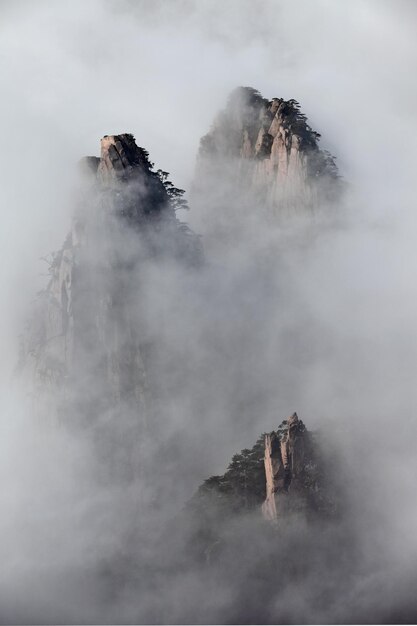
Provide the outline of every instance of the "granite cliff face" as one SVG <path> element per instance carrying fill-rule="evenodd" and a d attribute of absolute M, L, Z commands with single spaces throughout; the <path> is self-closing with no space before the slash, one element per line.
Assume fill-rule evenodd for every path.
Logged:
<path fill-rule="evenodd" d="M 222 252 L 204 264 L 199 238 L 176 218 L 176 209 L 184 207 L 183 191 L 174 187 L 165 171 L 155 171 L 146 151 L 138 146 L 130 133 L 103 137 L 100 157 L 86 157 L 80 162 L 81 181 L 70 231 L 61 249 L 49 258 L 50 281 L 37 300 L 37 305 L 22 345 L 21 370 L 30 382 L 37 416 L 75 433 L 88 453 L 87 483 L 93 485 L 87 528 L 97 529 L 98 559 L 93 562 L 93 591 L 103 598 L 134 597 L 135 612 L 127 615 L 127 621 L 154 623 L 198 621 L 207 609 L 217 622 L 239 623 L 250 614 L 269 616 L 262 612 L 285 577 L 287 586 L 305 567 L 304 553 L 313 548 L 310 565 L 315 571 L 318 546 L 308 538 L 307 529 L 333 523 L 337 505 L 318 441 L 294 413 L 274 431 L 260 436 L 253 447 L 234 455 L 225 473 L 207 478 L 184 508 L 197 481 L 236 437 L 242 439 L 257 419 L 261 425 L 274 409 L 288 350 L 292 359 L 303 339 L 300 319 L 289 316 L 275 278 L 281 269 L 276 247 L 268 245 L 264 223 L 315 208 L 318 196 L 339 183 L 332 159 L 318 149 L 316 137 L 292 102 L 266 101 L 253 90 L 238 90 L 201 146 L 197 194 L 215 231 L 229 242 L 223 249 L 216 239 L 214 249 Z M 218 582 L 217 595 L 230 604 L 228 613 L 213 604 L 207 591 L 209 578 Z M 255 245 L 234 257 L 230 232 L 246 245 L 248 227 Z M 109 545 L 102 555 L 102 522 Z M 196 582 L 202 593 L 190 593 L 190 581 Z"/>
<path fill-rule="evenodd" d="M 298 514 L 308 517 L 329 518 L 336 513 L 336 504 L 335 495 L 324 470 L 324 461 L 319 444 L 295 413 L 282 422 L 277 430 L 263 435 L 259 438 L 252 449 L 245 449 L 234 455 L 226 473 L 220 476 L 212 476 L 202 484 L 190 503 L 190 507 L 209 525 L 221 527 L 223 521 L 237 515 L 253 513 L 273 522 Z"/>
<path fill-rule="evenodd" d="M 233 222 L 250 218 L 263 219 L 270 224 L 285 224 L 289 219 L 310 216 L 322 210 L 331 208 L 332 203 L 340 196 L 341 184 L 334 158 L 327 152 L 320 149 L 319 144 L 320 135 L 308 125 L 306 117 L 295 100 L 286 101 L 280 98 L 264 99 L 254 88 L 240 87 L 232 93 L 225 109 L 218 114 L 209 133 L 201 139 L 193 190 L 194 204 L 199 204 L 199 198 L 205 198 L 205 209 L 204 224 L 218 220 L 220 224 L 219 229 L 224 228 L 224 212 L 233 210 Z"/>
<path fill-rule="evenodd" d="M 149 314 L 144 285 L 149 278 L 146 270 L 153 265 L 174 264 L 187 268 L 200 266 L 202 259 L 201 240 L 176 218 L 175 209 L 183 207 L 182 190 L 176 189 L 162 170 L 155 171 L 146 151 L 137 146 L 131 134 L 104 136 L 101 142 L 101 157 L 87 157 L 79 163 L 82 177 L 71 229 L 62 247 L 50 260 L 50 282 L 40 296 L 22 348 L 22 369 L 31 380 L 33 397 L 38 413 L 67 422 L 108 430 L 128 447 L 142 436 L 154 419 L 155 405 L 153 401 L 165 385 L 154 356 L 156 351 L 165 358 L 163 340 L 159 340 L 154 326 L 149 333 Z M 250 208 L 252 218 L 262 223 L 260 212 L 271 210 L 269 217 L 290 208 L 297 199 L 297 210 L 304 211 L 323 188 L 323 180 L 336 187 L 338 179 L 333 160 L 317 147 L 318 136 L 309 126 L 293 101 L 265 100 L 254 89 L 240 88 L 233 93 L 225 111 L 220 114 L 212 130 L 201 142 L 197 181 L 210 186 L 204 202 L 208 209 L 218 193 L 221 197 L 215 210 L 234 196 L 224 213 L 231 217 L 234 209 L 243 211 L 231 222 L 236 233 L 245 225 L 245 208 Z M 254 490 L 245 492 L 245 502 L 262 503 L 266 496 L 265 515 L 272 519 L 279 514 L 274 493 L 287 491 L 291 463 L 288 459 L 296 431 L 290 428 L 286 448 L 271 434 L 257 449 L 264 453 L 264 442 L 269 455 L 265 482 L 263 462 L 256 458 Z M 295 491 L 297 479 L 292 465 L 291 491 Z M 116 420 L 118 432 L 107 426 Z M 277 444 L 282 458 L 275 457 Z M 169 391 L 165 390 L 165 400 L 169 403 Z M 266 283 L 269 279 L 269 270 L 265 270 Z M 178 387 L 180 373 L 174 384 Z"/>
<path fill-rule="evenodd" d="M 265 435 L 265 457 L 264 461 L 266 484 L 266 499 L 262 506 L 262 511 L 265 518 L 271 520 L 275 520 L 280 516 L 284 515 L 294 501 L 298 499 L 298 505 L 302 507 L 307 503 L 303 497 L 306 488 L 305 479 L 309 464 L 311 464 L 311 452 L 309 455 L 309 443 L 307 439 L 307 433 L 303 422 L 299 420 L 295 412 L 283 425 L 278 433 L 274 432 Z"/>
<path fill-rule="evenodd" d="M 198 265 L 202 259 L 199 239 L 175 217 L 175 209 L 183 192 L 168 184 L 166 172 L 155 172 L 146 151 L 138 147 L 132 134 L 104 136 L 101 142 L 101 157 L 86 157 L 80 164 L 81 182 L 71 230 L 62 247 L 49 261 L 50 282 L 38 299 L 36 309 L 22 348 L 22 368 L 31 381 L 34 401 L 39 413 L 79 424 L 106 424 L 109 420 L 118 419 L 120 424 L 119 434 L 122 440 L 136 439 L 146 427 L 151 409 L 149 403 L 152 386 L 149 370 L 153 349 L 148 345 L 145 310 L 146 304 L 141 297 L 145 272 L 149 264 L 177 262 L 187 267 Z"/>

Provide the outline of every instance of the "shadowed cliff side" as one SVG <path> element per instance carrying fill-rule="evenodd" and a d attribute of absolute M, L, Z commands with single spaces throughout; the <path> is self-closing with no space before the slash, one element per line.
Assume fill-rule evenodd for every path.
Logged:
<path fill-rule="evenodd" d="M 175 211 L 184 193 L 167 180 L 167 172 L 155 172 L 145 150 L 137 146 L 131 134 L 104 136 L 101 142 L 101 157 L 85 157 L 80 163 L 81 181 L 71 229 L 62 248 L 49 259 L 50 280 L 45 290 L 39 294 L 35 310 L 22 346 L 21 367 L 32 383 L 32 392 L 37 413 L 43 419 L 63 421 L 71 425 L 106 430 L 113 442 L 102 436 L 95 437 L 107 448 L 120 447 L 119 463 L 127 468 L 134 455 L 132 442 L 139 440 L 152 419 L 151 395 L 157 390 L 157 381 L 149 371 L 152 361 L 152 349 L 147 338 L 146 304 L 141 297 L 147 269 L 153 264 L 176 263 L 189 269 L 201 264 L 202 254 L 199 238 L 176 218 Z M 115 420 L 119 423 L 116 429 L 105 426 Z"/>
<path fill-rule="evenodd" d="M 238 519 L 247 517 L 277 523 L 279 528 L 284 524 L 297 524 L 299 519 L 313 524 L 319 521 L 335 521 L 343 508 L 343 490 L 331 479 L 337 461 L 330 459 L 332 452 L 324 450 L 320 438 L 309 432 L 295 413 L 281 424 L 277 430 L 260 436 L 252 449 L 243 449 L 240 454 L 235 454 L 225 474 L 208 478 L 200 487 L 186 507 L 194 524 L 194 535 L 190 542 L 196 552 L 212 560 L 214 552 L 227 548 L 229 529 Z"/>
<path fill-rule="evenodd" d="M 319 511 L 329 513 L 331 509 L 331 500 L 326 501 L 327 506 L 323 507 L 323 488 L 322 484 L 323 476 L 320 477 L 320 467 L 322 463 L 310 434 L 295 412 L 293 415 L 283 422 L 277 431 L 265 435 L 265 450 L 264 463 L 266 487 L 266 497 L 262 507 L 263 516 L 267 519 L 274 521 L 287 514 L 295 511 L 307 513 L 311 511 Z"/>

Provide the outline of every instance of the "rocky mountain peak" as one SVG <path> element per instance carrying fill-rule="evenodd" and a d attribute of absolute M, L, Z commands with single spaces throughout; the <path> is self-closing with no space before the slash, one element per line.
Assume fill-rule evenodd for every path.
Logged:
<path fill-rule="evenodd" d="M 147 399 L 152 383 L 148 370 L 150 350 L 145 351 L 146 308 L 139 295 L 143 292 L 144 274 L 150 263 L 178 262 L 178 267 L 189 268 L 201 261 L 201 243 L 188 227 L 177 219 L 175 213 L 184 192 L 168 181 L 168 172 L 155 171 L 146 150 L 137 145 L 132 134 L 118 135 L 106 135 L 101 141 L 101 157 L 86 157 L 81 162 L 82 182 L 79 189 L 70 230 L 61 249 L 51 255 L 49 262 L 50 282 L 40 294 L 22 346 L 22 369 L 28 372 L 33 380 L 34 397 L 57 403 L 52 412 L 82 421 L 100 419 L 104 416 L 130 416 L 140 429 L 147 421 Z M 77 407 L 73 406 L 71 398 L 76 398 Z"/>
<path fill-rule="evenodd" d="M 223 515 L 228 516 L 250 511 L 262 513 L 263 518 L 272 521 L 276 521 L 293 513 L 302 513 L 308 516 L 313 515 L 327 516 L 334 514 L 334 505 L 333 496 L 323 473 L 323 459 L 314 436 L 307 429 L 296 413 L 280 423 L 278 430 L 262 435 L 251 449 L 243 449 L 240 454 L 234 455 L 225 474 L 220 476 L 212 476 L 203 483 L 191 501 L 193 507 L 203 516 L 208 512 L 211 517 L 217 511 L 217 524 Z"/>
<path fill-rule="evenodd" d="M 87 182 L 94 182 L 96 190 L 100 193 L 108 208 L 113 205 L 114 212 L 136 221 L 142 221 L 144 217 L 154 217 L 163 211 L 165 220 L 169 216 L 175 220 L 175 215 L 170 196 L 170 190 L 164 182 L 163 178 L 154 170 L 147 151 L 143 148 L 138 146 L 133 135 L 128 133 L 117 135 L 105 135 L 101 140 L 100 157 L 85 157 L 81 164 Z"/>
<path fill-rule="evenodd" d="M 137 145 L 134 136 L 128 133 L 118 135 L 105 135 L 101 140 L 101 154 L 98 163 L 97 173 L 99 179 L 103 184 L 118 181 L 125 183 L 144 174 L 152 175 L 152 165 L 148 158 L 148 153 Z"/>
<path fill-rule="evenodd" d="M 266 499 L 262 506 L 262 511 L 265 518 L 275 520 L 285 512 L 286 506 L 288 509 L 288 495 L 297 497 L 304 490 L 303 481 L 306 471 L 306 464 L 310 461 L 308 453 L 307 431 L 303 423 L 295 413 L 282 423 L 280 430 L 265 435 L 265 453 L 264 462 L 266 482 Z"/>
<path fill-rule="evenodd" d="M 297 101 L 279 98 L 265 99 L 254 88 L 240 87 L 232 93 L 224 110 L 218 113 L 210 130 L 201 140 L 197 163 L 194 187 L 194 195 L 209 198 L 209 208 L 211 219 L 215 218 L 215 210 L 219 203 L 219 196 L 234 198 L 240 207 L 240 214 L 245 213 L 241 210 L 246 204 L 250 211 L 256 205 L 258 213 L 264 211 L 267 216 L 275 221 L 316 212 L 326 204 L 331 204 L 340 193 L 341 184 L 334 158 L 331 154 L 319 147 L 320 134 L 311 128 Z M 221 194 L 213 193 L 214 181 L 221 189 Z"/>

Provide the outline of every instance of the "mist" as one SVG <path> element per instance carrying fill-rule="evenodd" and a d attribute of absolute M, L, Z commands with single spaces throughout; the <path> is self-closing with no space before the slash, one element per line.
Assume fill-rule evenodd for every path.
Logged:
<path fill-rule="evenodd" d="M 61 2 L 1 2 L 2 113 L 4 146 L 1 154 L 2 186 L 1 346 L 1 538 L 0 617 L 2 623 L 221 623 L 416 622 L 416 508 L 415 497 L 417 425 L 414 370 L 417 359 L 417 287 L 415 261 L 416 84 L 415 4 L 401 1 L 325 2 L 173 1 L 168 2 L 92 1 Z M 191 197 L 191 211 L 180 215 L 202 238 L 207 264 L 201 272 L 185 271 L 181 263 L 148 263 L 141 269 L 131 303 L 148 341 L 153 342 L 160 403 L 145 454 L 152 478 L 124 484 L 109 478 L 93 443 L 96 430 L 65 428 L 47 414 L 36 418 L 24 383 L 13 376 L 18 357 L 18 338 L 48 271 L 42 257 L 62 246 L 77 199 L 77 161 L 84 155 L 97 155 L 102 135 L 132 132 L 157 166 L 168 171 L 175 184 L 191 191 L 199 142 L 236 85 L 252 85 L 266 97 L 296 98 L 321 138 L 321 146 L 334 153 L 348 189 L 343 202 L 311 223 L 271 229 L 255 211 L 242 219 L 236 241 L 234 217 L 241 210 L 237 199 L 226 215 L 212 210 L 211 198 Z M 211 572 L 193 566 L 174 576 L 171 569 L 185 540 L 181 533 L 163 555 L 156 548 L 166 523 L 170 524 L 206 477 L 223 472 L 233 455 L 296 410 L 309 429 L 321 431 L 335 456 L 346 503 L 343 522 L 322 532 L 303 526 L 284 529 L 275 549 L 270 549 L 271 534 L 251 518 L 237 526 L 228 559 Z M 267 554 L 275 564 L 293 558 L 297 568 L 296 583 L 289 573 L 266 581 L 255 576 Z M 238 556 L 249 536 L 254 545 L 242 562 Z M 220 228 L 226 234 L 220 243 L 213 234 Z M 153 558 L 161 570 L 148 567 Z"/>

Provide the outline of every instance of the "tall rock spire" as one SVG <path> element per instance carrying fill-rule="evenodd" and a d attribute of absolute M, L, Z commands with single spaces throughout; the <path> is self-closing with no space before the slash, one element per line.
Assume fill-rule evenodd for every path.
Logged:
<path fill-rule="evenodd" d="M 51 256 L 49 284 L 40 295 L 23 347 L 23 370 L 32 377 L 34 396 L 42 414 L 47 413 L 74 423 L 102 426 L 116 419 L 120 421 L 119 436 L 126 439 L 126 446 L 145 429 L 150 416 L 149 401 L 152 386 L 149 371 L 150 349 L 146 333 L 147 313 L 143 295 L 149 264 L 177 262 L 187 267 L 200 262 L 201 254 L 199 239 L 176 218 L 174 204 L 164 177 L 154 171 L 147 152 L 136 145 L 133 134 L 104 136 L 101 142 L 101 157 L 87 157 L 81 161 L 82 180 L 70 231 L 61 249 Z M 44 410 L 45 402 L 55 405 Z"/>
<path fill-rule="evenodd" d="M 341 185 L 334 159 L 329 153 L 320 149 L 319 144 L 320 135 L 311 128 L 295 99 L 286 101 L 281 98 L 265 99 L 253 88 L 241 87 L 233 91 L 225 109 L 218 114 L 210 130 L 201 140 L 193 189 L 193 202 L 202 214 L 204 223 L 220 221 L 224 227 L 226 213 L 232 214 L 232 222 L 256 215 L 257 219 L 264 217 L 269 223 L 278 224 L 294 217 L 311 215 L 326 205 L 331 204 L 340 193 Z"/>
<path fill-rule="evenodd" d="M 283 423 L 279 433 L 273 432 L 265 435 L 265 456 L 264 460 L 266 483 L 266 497 L 262 509 L 264 517 L 270 520 L 275 520 L 286 512 L 291 504 L 306 490 L 303 481 L 305 474 L 305 466 L 309 460 L 306 448 L 306 429 L 303 423 L 295 413 Z M 300 498 L 296 504 L 300 505 Z M 291 501 L 288 500 L 291 495 Z"/>

